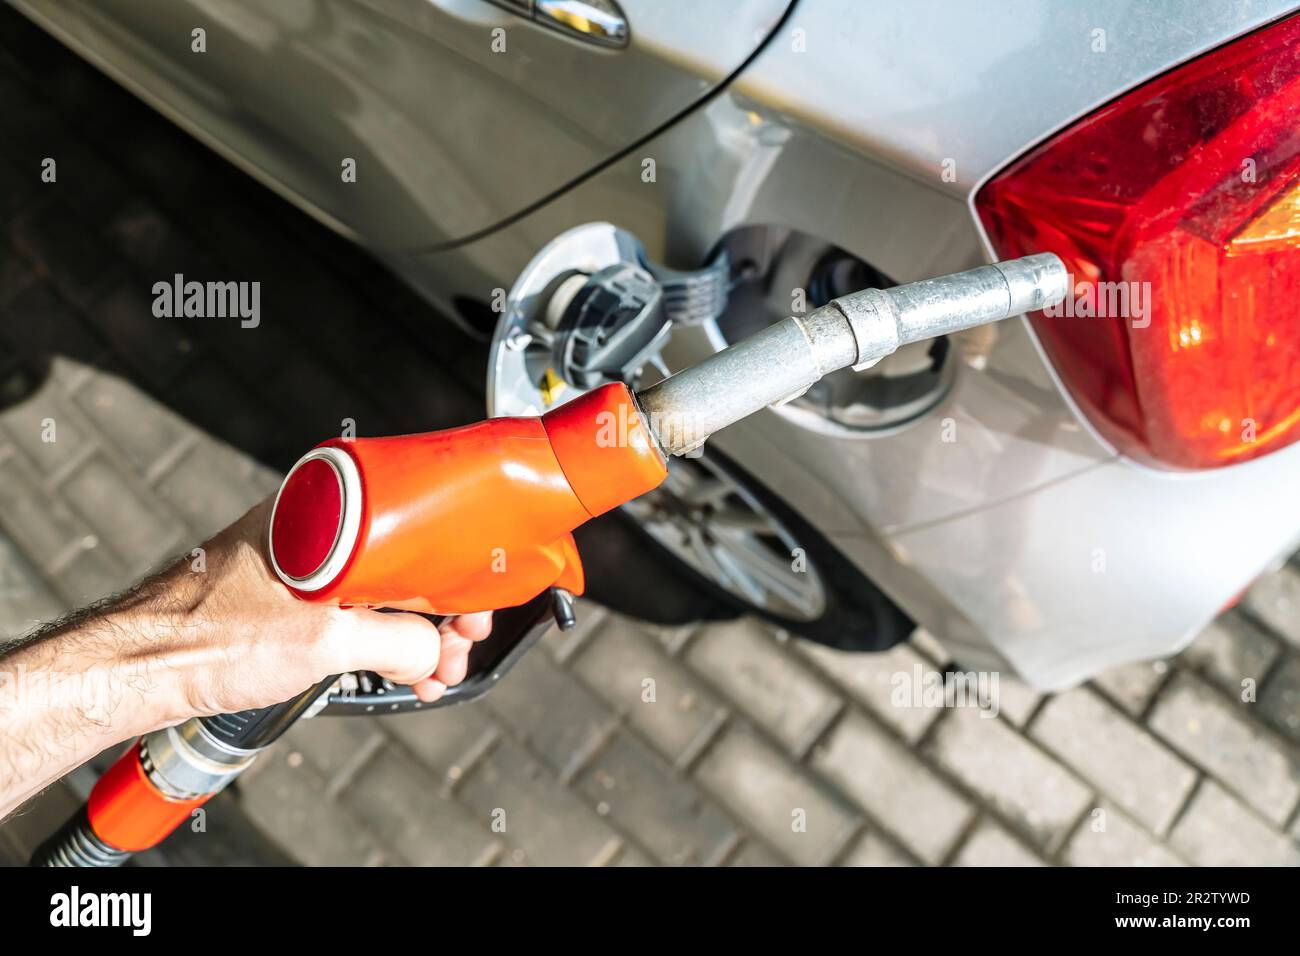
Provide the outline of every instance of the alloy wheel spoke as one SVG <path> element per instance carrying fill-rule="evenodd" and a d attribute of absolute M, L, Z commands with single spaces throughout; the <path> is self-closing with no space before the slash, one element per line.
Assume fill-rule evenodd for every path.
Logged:
<path fill-rule="evenodd" d="M 781 548 L 796 546 L 780 524 L 725 473 L 705 461 L 674 461 L 666 481 L 658 490 L 624 507 L 657 540 L 698 572 L 746 602 L 773 613 L 815 620 L 825 604 L 817 573 L 798 574 L 767 543 L 779 540 Z"/>
<path fill-rule="evenodd" d="M 795 577 L 795 571 L 750 535 L 739 535 L 727 538 L 724 547 L 728 555 L 740 572 L 779 597 L 789 605 L 806 614 L 811 612 L 814 602 L 806 590 Z"/>
<path fill-rule="evenodd" d="M 732 507 L 726 507 L 711 514 L 708 520 L 710 526 L 726 531 L 743 532 L 758 534 L 767 534 L 771 532 L 771 525 L 764 516 L 748 509 Z"/>
<path fill-rule="evenodd" d="M 716 507 L 721 505 L 725 498 L 732 493 L 732 489 L 725 483 L 710 476 L 701 476 L 682 489 L 679 494 L 683 501 L 692 506 L 699 506 L 711 504 Z"/>

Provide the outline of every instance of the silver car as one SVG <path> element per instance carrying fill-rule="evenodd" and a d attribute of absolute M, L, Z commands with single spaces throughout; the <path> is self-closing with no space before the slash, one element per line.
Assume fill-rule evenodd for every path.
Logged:
<path fill-rule="evenodd" d="M 626 509 L 654 545 L 720 594 L 805 636 L 844 648 L 885 648 L 921 624 L 970 667 L 1011 668 L 1041 690 L 1069 686 L 1112 664 L 1170 655 L 1300 541 L 1300 348 L 1294 326 L 1299 295 L 1300 23 L 1287 0 L 1189 4 L 1166 0 L 864 2 L 831 0 L 12 0 L 29 17 L 235 163 L 378 257 L 471 332 L 494 341 L 488 400 L 493 414 L 533 414 L 606 378 L 664 376 L 775 320 L 860 287 L 907 282 L 1033 251 L 1061 254 L 1078 282 L 1063 310 L 908 347 L 871 369 L 838 373 L 804 395 L 718 434 L 659 491 Z M 573 343 L 571 319 L 538 306 L 567 282 L 573 292 L 623 267 L 653 281 L 647 296 L 605 310 L 607 340 Z"/>

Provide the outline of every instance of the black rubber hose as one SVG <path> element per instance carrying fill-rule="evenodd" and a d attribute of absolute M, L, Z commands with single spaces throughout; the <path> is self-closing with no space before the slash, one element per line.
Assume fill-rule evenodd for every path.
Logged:
<path fill-rule="evenodd" d="M 98 868 L 118 867 L 131 857 L 133 853 L 112 847 L 97 836 L 91 827 L 86 806 L 84 805 L 35 850 L 30 861 L 30 866 L 49 868 L 59 867 Z"/>

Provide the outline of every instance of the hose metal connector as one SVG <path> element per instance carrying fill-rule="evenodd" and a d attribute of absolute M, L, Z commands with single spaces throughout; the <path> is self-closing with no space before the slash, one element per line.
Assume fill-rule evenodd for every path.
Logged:
<path fill-rule="evenodd" d="M 140 740 L 141 763 L 147 775 L 160 792 L 172 800 L 183 800 L 219 792 L 255 760 L 260 750 L 244 750 L 230 746 L 216 739 L 206 728 L 202 718 L 193 718 L 179 725 L 152 732 Z"/>

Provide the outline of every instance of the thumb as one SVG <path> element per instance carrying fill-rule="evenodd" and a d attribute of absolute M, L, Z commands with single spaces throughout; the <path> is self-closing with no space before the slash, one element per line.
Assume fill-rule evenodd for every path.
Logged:
<path fill-rule="evenodd" d="M 415 613 L 385 613 L 359 608 L 337 609 L 328 642 L 333 673 L 368 669 L 399 684 L 411 684 L 431 675 L 438 666 L 442 639 L 435 624 Z"/>

